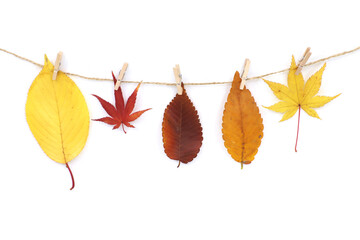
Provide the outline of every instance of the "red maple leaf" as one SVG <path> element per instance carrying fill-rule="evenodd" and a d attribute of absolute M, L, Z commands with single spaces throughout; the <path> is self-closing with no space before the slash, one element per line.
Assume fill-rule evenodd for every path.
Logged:
<path fill-rule="evenodd" d="M 151 109 L 150 108 L 132 113 L 135 105 L 138 90 L 141 84 L 140 82 L 136 88 L 128 99 L 128 100 L 125 106 L 121 86 L 116 90 L 114 90 L 115 100 L 115 106 L 98 96 L 93 94 L 97 98 L 104 109 L 108 113 L 109 117 L 105 117 L 98 119 L 93 119 L 93 121 L 100 121 L 106 123 L 110 125 L 114 125 L 113 129 L 118 129 L 121 125 L 125 134 L 126 132 L 124 128 L 124 125 L 128 127 L 135 128 L 130 123 L 138 118 L 145 112 Z M 116 84 L 117 80 L 113 73 L 112 73 L 114 84 Z"/>

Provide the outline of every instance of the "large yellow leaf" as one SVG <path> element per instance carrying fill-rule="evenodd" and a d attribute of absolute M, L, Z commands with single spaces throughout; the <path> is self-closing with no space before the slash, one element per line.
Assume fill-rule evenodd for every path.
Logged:
<path fill-rule="evenodd" d="M 82 150 L 87 140 L 89 129 L 89 112 L 84 98 L 78 87 L 67 75 L 62 72 L 58 72 L 56 80 L 52 80 L 52 76 L 54 67 L 45 55 L 45 63 L 43 68 L 30 87 L 26 104 L 26 116 L 29 127 L 40 146 L 49 158 L 59 163 L 65 164 L 72 173 L 67 163 L 76 157 Z"/>
<path fill-rule="evenodd" d="M 260 145 L 263 134 L 263 126 L 262 119 L 255 101 L 250 92 L 246 87 L 242 90 L 240 90 L 240 85 L 241 79 L 238 72 L 236 71 L 232 85 L 225 107 L 223 115 L 222 132 L 225 146 L 234 160 L 241 163 L 241 167 L 244 164 L 250 164 L 254 159 Z"/>

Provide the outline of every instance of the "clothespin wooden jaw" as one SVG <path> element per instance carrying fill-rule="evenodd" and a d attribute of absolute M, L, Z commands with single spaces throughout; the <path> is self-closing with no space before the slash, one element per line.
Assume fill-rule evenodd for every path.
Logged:
<path fill-rule="evenodd" d="M 123 79 L 128 66 L 128 63 L 124 63 L 122 68 L 120 72 L 119 73 L 116 84 L 115 85 L 114 89 L 117 90 L 119 89 L 121 82 Z"/>
<path fill-rule="evenodd" d="M 299 62 L 298 66 L 297 67 L 297 71 L 296 69 L 295 75 L 297 75 L 301 73 L 302 69 L 305 65 L 310 57 L 312 53 L 311 54 L 310 49 L 312 48 L 308 47 L 305 52 L 303 56 Z"/>
<path fill-rule="evenodd" d="M 181 85 L 182 80 L 182 76 L 181 74 L 179 65 L 177 63 L 173 69 L 174 74 L 176 82 L 177 91 L 178 95 L 182 95 L 183 91 L 183 89 Z"/>
<path fill-rule="evenodd" d="M 250 61 L 249 59 L 245 59 L 243 70 L 242 74 L 241 75 L 241 80 L 242 80 L 240 84 L 240 90 L 243 90 L 245 85 L 245 81 L 246 81 L 249 70 L 250 65 Z"/>
<path fill-rule="evenodd" d="M 63 53 L 60 51 L 57 55 L 56 61 L 54 66 L 54 70 L 52 78 L 52 80 L 56 80 L 57 74 L 60 68 L 62 57 Z"/>

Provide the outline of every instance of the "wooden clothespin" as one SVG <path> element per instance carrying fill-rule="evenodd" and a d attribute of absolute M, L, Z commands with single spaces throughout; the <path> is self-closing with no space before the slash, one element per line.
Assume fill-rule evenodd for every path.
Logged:
<path fill-rule="evenodd" d="M 249 59 L 245 59 L 243 70 L 242 75 L 241 73 L 241 78 L 242 80 L 240 84 L 240 89 L 243 90 L 245 85 L 245 81 L 246 81 L 249 70 L 250 65 L 250 61 Z"/>
<path fill-rule="evenodd" d="M 123 79 L 128 66 L 128 63 L 124 63 L 122 68 L 120 72 L 119 73 L 116 84 L 115 85 L 114 89 L 117 90 L 119 89 L 121 82 Z"/>
<path fill-rule="evenodd" d="M 181 85 L 182 80 L 182 76 L 181 74 L 179 65 L 177 63 L 173 69 L 174 74 L 176 82 L 177 89 L 178 95 L 182 95 L 183 91 L 183 89 Z"/>
<path fill-rule="evenodd" d="M 56 80 L 57 74 L 60 68 L 62 56 L 64 54 L 60 51 L 57 55 L 56 61 L 55 63 L 54 70 L 52 78 L 52 80 Z"/>
<path fill-rule="evenodd" d="M 308 47 L 305 52 L 303 56 L 299 62 L 298 66 L 297 67 L 297 71 L 296 69 L 295 75 L 296 75 L 300 74 L 302 69 L 305 65 L 310 57 L 312 53 L 311 54 L 310 49 L 312 48 Z"/>

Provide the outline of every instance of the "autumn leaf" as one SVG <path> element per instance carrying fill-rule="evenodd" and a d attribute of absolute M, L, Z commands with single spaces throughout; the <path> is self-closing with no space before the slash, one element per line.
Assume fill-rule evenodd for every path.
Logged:
<path fill-rule="evenodd" d="M 126 133 L 124 126 L 134 128 L 130 123 L 138 118 L 145 112 L 151 109 L 150 108 L 132 113 L 135 105 L 138 90 L 141 84 L 140 82 L 128 99 L 128 100 L 125 106 L 123 95 L 120 85 L 118 90 L 114 90 L 115 100 L 115 106 L 96 95 L 94 95 L 99 101 L 102 106 L 109 116 L 98 119 L 94 119 L 94 121 L 100 121 L 106 123 L 110 125 L 114 125 L 113 129 L 118 129 L 121 125 L 123 130 Z M 112 73 L 114 84 L 116 84 L 117 80 L 113 73 Z"/>
<path fill-rule="evenodd" d="M 186 164 L 195 158 L 200 150 L 203 138 L 202 133 L 202 129 L 197 111 L 188 96 L 182 83 L 183 92 L 182 95 L 177 94 L 166 108 L 164 115 L 162 126 L 163 145 L 164 145 L 165 152 L 170 159 L 179 161 L 178 168 L 181 162 Z"/>
<path fill-rule="evenodd" d="M 72 172 L 68 164 L 73 159 L 81 152 L 87 140 L 89 129 L 89 112 L 84 97 L 76 85 L 67 75 L 62 72 L 58 72 L 56 80 L 52 80 L 54 67 L 45 55 L 45 63 L 43 68 L 32 84 L 29 90 L 26 105 L 26 118 L 31 131 L 40 146 L 49 158 L 59 163 L 65 164 L 69 171 L 72 179 L 72 186 L 70 190 L 74 188 L 75 184 Z"/>
<path fill-rule="evenodd" d="M 284 121 L 292 117 L 299 109 L 298 120 L 298 124 L 296 140 L 295 147 L 295 152 L 297 152 L 297 146 L 299 130 L 300 120 L 300 110 L 302 109 L 309 115 L 316 118 L 320 119 L 317 113 L 313 108 L 317 108 L 322 106 L 329 102 L 340 95 L 340 94 L 333 97 L 321 96 L 315 96 L 318 92 L 321 85 L 322 75 L 326 66 L 326 62 L 321 69 L 309 78 L 305 85 L 304 80 L 302 73 L 295 75 L 297 68 L 293 55 L 290 70 L 288 76 L 288 88 L 284 85 L 265 80 L 264 80 L 268 85 L 275 95 L 281 101 L 267 108 L 275 112 L 284 113 L 283 118 L 279 121 Z"/>
<path fill-rule="evenodd" d="M 238 71 L 236 72 L 233 81 L 231 89 L 226 102 L 223 117 L 222 130 L 225 147 L 234 160 L 241 163 L 241 168 L 243 168 L 243 164 L 250 164 L 254 159 L 260 145 L 263 134 L 263 127 L 262 119 L 255 101 L 250 92 L 245 86 L 243 90 L 240 90 L 241 79 Z"/>

